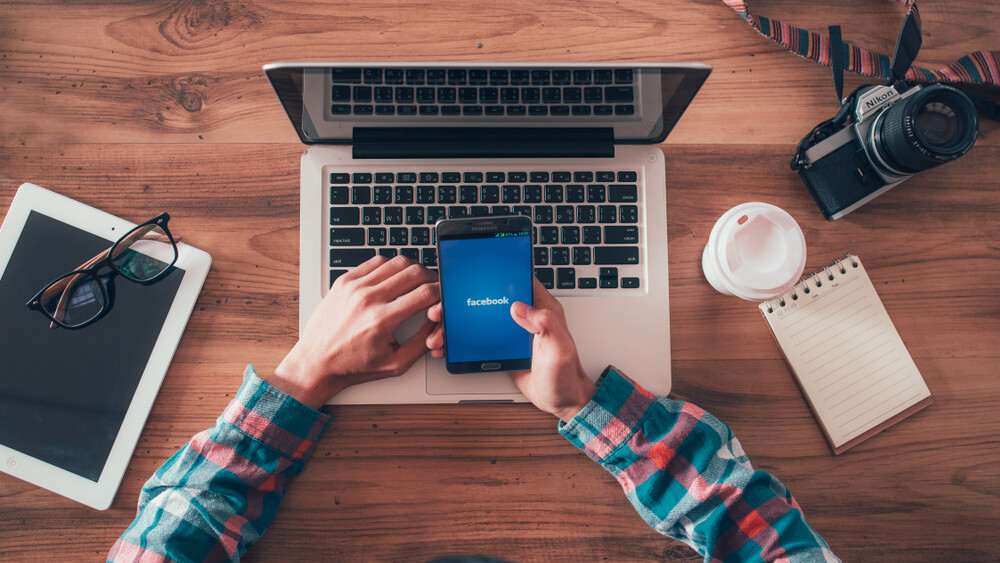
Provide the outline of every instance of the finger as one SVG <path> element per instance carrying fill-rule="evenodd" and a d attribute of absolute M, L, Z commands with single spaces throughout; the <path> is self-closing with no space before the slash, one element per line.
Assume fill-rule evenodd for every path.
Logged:
<path fill-rule="evenodd" d="M 375 286 L 394 276 L 413 264 L 410 259 L 402 255 L 398 255 L 388 260 L 365 276 L 363 281 L 366 286 Z"/>
<path fill-rule="evenodd" d="M 438 281 L 436 275 L 419 264 L 411 263 L 410 264 L 381 282 L 373 290 L 387 301 L 391 301 L 411 291 L 424 284 Z"/>
<path fill-rule="evenodd" d="M 383 264 L 389 259 L 381 255 L 376 255 L 340 277 L 346 280 L 357 279 L 367 275 Z"/>
<path fill-rule="evenodd" d="M 400 345 L 400 346 L 393 354 L 395 363 L 399 369 L 399 373 L 403 373 L 411 367 L 428 349 L 425 344 L 428 337 L 435 328 L 437 324 L 427 320 L 414 335 Z"/>
<path fill-rule="evenodd" d="M 443 325 L 437 323 L 435 328 L 428 336 L 425 343 L 430 350 L 443 349 L 444 343 Z"/>
<path fill-rule="evenodd" d="M 398 297 L 387 305 L 387 314 L 388 318 L 401 320 L 406 319 L 412 316 L 422 309 L 427 309 L 440 301 L 438 283 L 426 283 Z"/>
<path fill-rule="evenodd" d="M 551 331 L 558 327 L 558 319 L 554 312 L 550 309 L 536 308 L 519 301 L 515 301 L 511 306 L 510 313 L 513 320 L 520 326 L 533 334 L 537 335 L 547 331 Z"/>
<path fill-rule="evenodd" d="M 558 306 L 558 302 L 537 278 L 533 278 L 533 304 L 535 308 L 546 309 L 554 308 L 554 306 Z"/>
<path fill-rule="evenodd" d="M 442 304 L 440 302 L 428 308 L 427 315 L 428 319 L 434 322 L 441 322 L 443 314 Z"/>

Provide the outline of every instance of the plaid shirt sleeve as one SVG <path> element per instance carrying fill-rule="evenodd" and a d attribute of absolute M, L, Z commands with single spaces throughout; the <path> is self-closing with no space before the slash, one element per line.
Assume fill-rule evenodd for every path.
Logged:
<path fill-rule="evenodd" d="M 839 561 L 823 539 L 808 525 L 798 503 L 779 480 L 765 471 L 755 471 L 729 427 L 694 404 L 653 396 L 611 366 L 602 374 L 597 392 L 585 408 L 569 423 L 559 423 L 560 433 L 614 475 L 640 516 L 657 531 L 689 544 L 707 561 Z"/>
<path fill-rule="evenodd" d="M 137 516 L 109 552 L 108 560 L 117 562 L 192 561 L 214 561 L 237 560 L 268 528 L 292 479 L 300 473 L 330 417 L 295 400 L 258 378 L 252 366 L 247 366 L 244 381 L 236 396 L 213 427 L 194 436 L 191 441 L 174 455 L 145 483 L 140 496 Z"/>

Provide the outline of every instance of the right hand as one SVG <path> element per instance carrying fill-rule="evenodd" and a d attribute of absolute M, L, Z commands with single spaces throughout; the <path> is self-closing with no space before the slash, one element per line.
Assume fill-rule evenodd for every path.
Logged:
<path fill-rule="evenodd" d="M 511 372 L 512 379 L 520 391 L 538 408 L 568 422 L 587 404 L 597 389 L 584 370 L 568 327 L 561 304 L 535 278 L 533 287 L 534 307 L 521 302 L 513 303 L 510 310 L 513 320 L 520 326 L 534 335 L 531 370 Z M 439 324 L 427 338 L 426 344 L 434 357 L 440 358 L 444 356 L 444 338 L 442 328 Z M 428 310 L 428 318 L 433 322 L 440 323 L 442 315 L 441 306 L 439 302 Z"/>

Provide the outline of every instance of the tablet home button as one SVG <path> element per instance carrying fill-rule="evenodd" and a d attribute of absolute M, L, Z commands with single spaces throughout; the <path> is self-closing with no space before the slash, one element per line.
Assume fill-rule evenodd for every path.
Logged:
<path fill-rule="evenodd" d="M 501 369 L 501 364 L 493 362 L 494 363 L 485 363 L 481 364 L 481 369 L 484 371 L 495 371 Z"/>
<path fill-rule="evenodd" d="M 18 460 L 14 457 L 10 457 L 7 461 L 7 467 L 11 469 L 15 469 L 18 465 Z"/>

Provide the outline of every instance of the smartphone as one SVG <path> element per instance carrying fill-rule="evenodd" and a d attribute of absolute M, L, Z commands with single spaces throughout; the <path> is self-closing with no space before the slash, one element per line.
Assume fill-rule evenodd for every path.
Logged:
<path fill-rule="evenodd" d="M 532 225 L 530 218 L 520 216 L 489 216 L 484 217 L 440 220 L 436 226 L 447 371 L 454 373 L 524 370 L 531 368 L 532 335 L 515 323 L 510 314 L 510 305 L 517 300 L 533 306 Z"/>

